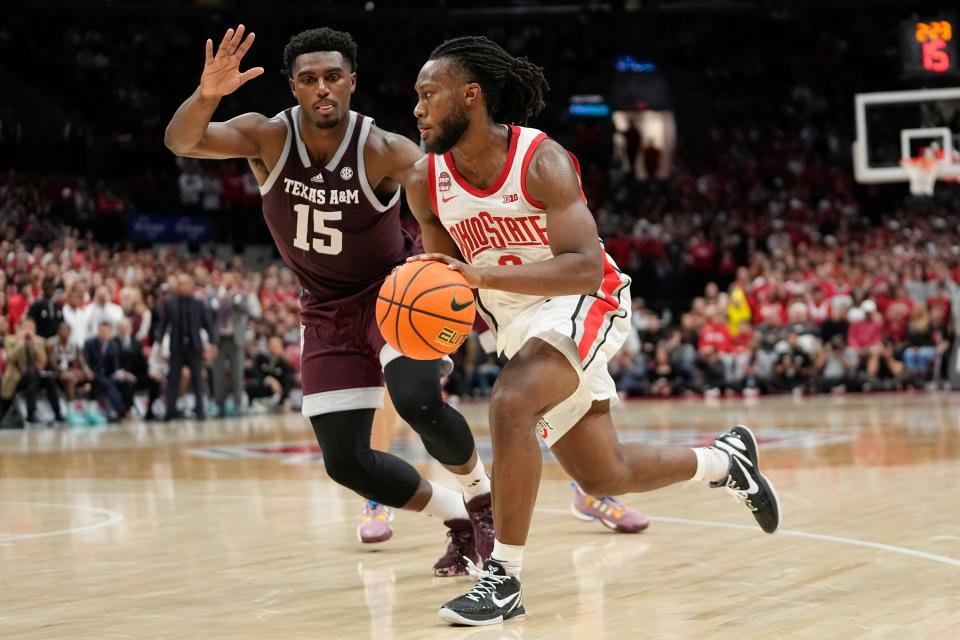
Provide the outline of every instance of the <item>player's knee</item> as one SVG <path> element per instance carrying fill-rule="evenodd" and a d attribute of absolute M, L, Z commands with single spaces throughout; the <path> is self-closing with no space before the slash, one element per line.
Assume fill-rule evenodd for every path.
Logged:
<path fill-rule="evenodd" d="M 542 416 L 544 411 L 538 407 L 535 397 L 531 395 L 531 390 L 527 389 L 525 385 L 499 385 L 494 387 L 490 397 L 490 416 L 491 424 L 502 433 L 506 429 L 515 429 L 531 430 L 531 425 Z"/>
<path fill-rule="evenodd" d="M 539 405 L 536 389 L 526 383 L 510 383 L 508 384 L 495 384 L 490 394 L 490 415 L 491 419 L 503 418 L 528 420 L 532 418 L 540 419 L 545 411 Z"/>
<path fill-rule="evenodd" d="M 391 396 L 398 415 L 418 431 L 440 423 L 442 416 L 444 404 L 442 397 L 432 393 L 418 392 L 416 393 L 408 393 L 398 396 Z"/>
<path fill-rule="evenodd" d="M 336 483 L 354 490 L 361 473 L 362 469 L 354 457 L 329 455 L 325 451 L 324 458 L 324 463 L 327 474 Z"/>
<path fill-rule="evenodd" d="M 354 453 L 338 455 L 329 455 L 324 451 L 324 462 L 327 473 L 334 482 L 363 495 L 368 493 L 373 477 L 368 466 L 365 462 L 362 454 Z"/>

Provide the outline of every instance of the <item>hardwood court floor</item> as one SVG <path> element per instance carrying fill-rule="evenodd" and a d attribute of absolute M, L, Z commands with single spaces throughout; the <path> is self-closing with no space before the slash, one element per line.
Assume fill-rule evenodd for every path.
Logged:
<path fill-rule="evenodd" d="M 739 400 L 708 405 L 701 401 L 630 403 L 616 411 L 622 438 L 685 444 L 705 442 L 736 421 L 751 425 L 760 439 L 764 468 L 776 483 L 785 509 L 784 529 L 774 537 L 762 534 L 747 511 L 723 492 L 688 483 L 627 499 L 654 518 L 650 529 L 638 535 L 620 535 L 570 517 L 568 480 L 554 461 L 547 463 L 523 574 L 528 618 L 487 629 L 447 628 L 435 615 L 440 603 L 470 588 L 471 579 L 433 579 L 429 569 L 445 545 L 440 524 L 417 514 L 398 513 L 392 541 L 364 548 L 355 538 L 360 501 L 328 480 L 313 449 L 308 424 L 296 415 L 168 425 L 0 433 L 0 639 L 40 639 L 410 639 L 785 638 L 957 638 L 960 615 L 960 395 L 769 398 L 750 406 Z M 445 478 L 408 433 L 399 433 L 394 447 L 435 478 Z M 489 460 L 485 405 L 464 406 Z"/>

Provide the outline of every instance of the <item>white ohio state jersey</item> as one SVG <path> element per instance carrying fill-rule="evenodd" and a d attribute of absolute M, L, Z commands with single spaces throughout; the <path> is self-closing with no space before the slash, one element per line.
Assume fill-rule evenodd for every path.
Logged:
<path fill-rule="evenodd" d="M 535 129 L 512 125 L 506 163 L 496 181 L 486 189 L 479 189 L 470 184 L 458 173 L 451 153 L 428 156 L 430 193 L 434 211 L 457 245 L 466 261 L 479 267 L 540 262 L 553 257 L 548 241 L 546 215 L 543 204 L 531 197 L 526 187 L 526 173 L 534 152 L 547 135 Z M 543 301 L 545 297 L 485 289 L 479 292 L 479 306 L 492 328 L 504 327 L 520 312 Z"/>

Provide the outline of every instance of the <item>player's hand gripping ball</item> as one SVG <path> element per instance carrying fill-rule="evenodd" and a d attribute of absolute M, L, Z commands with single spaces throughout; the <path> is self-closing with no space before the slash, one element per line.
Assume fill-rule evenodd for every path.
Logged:
<path fill-rule="evenodd" d="M 381 287 L 376 306 L 376 318 L 381 332 L 388 344 L 407 357 L 418 360 L 438 359 L 456 350 L 467 338 L 473 325 L 476 311 L 473 291 L 461 274 L 448 268 L 446 264 L 434 261 L 416 261 L 401 265 L 388 276 Z"/>

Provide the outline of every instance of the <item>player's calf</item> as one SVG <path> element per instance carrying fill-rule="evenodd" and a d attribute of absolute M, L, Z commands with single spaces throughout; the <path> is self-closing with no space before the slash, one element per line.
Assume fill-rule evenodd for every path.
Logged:
<path fill-rule="evenodd" d="M 624 465 L 615 463 L 608 467 L 595 473 L 571 473 L 574 480 L 585 493 L 594 496 L 617 495 L 637 490 L 630 486 L 630 472 Z"/>

